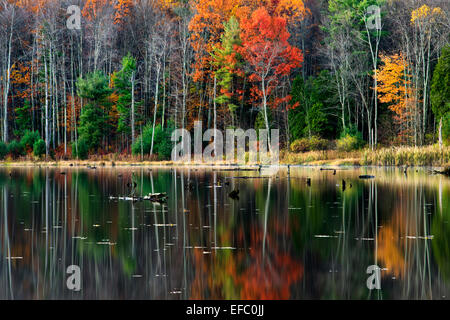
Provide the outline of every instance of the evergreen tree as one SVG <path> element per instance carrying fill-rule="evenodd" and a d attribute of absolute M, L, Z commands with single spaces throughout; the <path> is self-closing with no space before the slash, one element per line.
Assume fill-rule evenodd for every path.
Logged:
<path fill-rule="evenodd" d="M 112 104 L 107 100 L 112 91 L 108 86 L 108 80 L 104 74 L 99 71 L 95 71 L 95 72 L 87 74 L 85 79 L 81 78 L 77 79 L 77 92 L 80 97 L 88 99 L 89 103 L 83 107 L 80 118 L 79 132 L 80 138 L 87 143 L 89 150 L 96 150 L 100 147 L 103 137 L 108 134 L 109 126 L 108 128 L 109 110 Z"/>
<path fill-rule="evenodd" d="M 433 75 L 431 90 L 431 97 L 432 109 L 438 123 L 439 137 L 440 143 L 442 146 L 443 140 L 447 143 L 450 138 L 450 46 L 448 45 L 442 49 L 442 53 L 435 68 Z"/>
<path fill-rule="evenodd" d="M 324 71 L 316 77 L 309 77 L 305 82 L 300 74 L 293 81 L 291 93 L 292 98 L 291 103 L 291 108 L 289 111 L 289 125 L 291 138 L 294 140 L 304 137 L 312 138 L 312 136 L 333 137 L 337 134 L 336 126 L 331 125 L 333 121 L 331 111 L 333 108 L 326 106 L 331 105 L 336 105 L 337 103 L 333 97 L 333 88 L 328 84 L 332 83 L 331 76 L 328 71 Z"/>
<path fill-rule="evenodd" d="M 134 77 L 136 70 L 136 61 L 134 57 L 133 58 L 129 52 L 122 60 L 122 69 L 114 73 L 113 78 L 114 85 L 115 89 L 118 94 L 118 98 L 117 107 L 119 114 L 118 124 L 117 131 L 120 133 L 125 133 L 128 137 L 131 133 L 131 126 L 132 110 L 130 110 L 133 102 L 132 99 L 132 93 Z"/>
<path fill-rule="evenodd" d="M 229 21 L 224 23 L 224 32 L 221 37 L 221 41 L 220 45 L 214 47 L 212 55 L 213 59 L 213 63 L 218 69 L 215 74 L 217 78 L 217 83 L 220 88 L 220 95 L 216 98 L 216 102 L 220 104 L 227 103 L 232 116 L 233 121 L 234 123 L 234 116 L 235 112 L 238 107 L 234 98 L 233 100 L 232 85 L 234 75 L 238 73 L 237 70 L 241 62 L 242 57 L 234 48 L 241 45 L 240 32 L 241 32 L 238 21 L 233 15 Z"/>
<path fill-rule="evenodd" d="M 21 137 L 23 136 L 26 130 L 30 130 L 31 128 L 31 118 L 30 114 L 31 108 L 30 103 L 28 99 L 25 99 L 24 102 L 23 106 L 20 107 L 20 106 L 15 109 L 16 117 L 16 129 L 14 132 L 15 136 Z"/>

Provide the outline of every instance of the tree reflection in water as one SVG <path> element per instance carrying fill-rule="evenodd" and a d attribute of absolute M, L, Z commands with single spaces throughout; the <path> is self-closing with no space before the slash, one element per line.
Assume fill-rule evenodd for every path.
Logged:
<path fill-rule="evenodd" d="M 440 299 L 448 296 L 450 276 L 449 180 L 441 176 L 430 176 L 423 170 L 404 176 L 399 169 L 358 169 L 338 170 L 337 174 L 312 168 L 291 168 L 290 178 L 281 169 L 278 177 L 262 178 L 251 172 L 246 180 L 241 173 L 200 168 L 151 169 L 134 167 L 90 170 L 74 168 L 62 175 L 58 169 L 12 168 L 0 170 L 1 207 L 0 222 L 1 249 L 0 264 L 0 299 L 309 299 Z M 168 192 L 168 204 L 109 200 L 109 196 L 128 195 L 130 191 L 127 185 L 133 178 L 138 184 L 137 193 Z M 82 290 L 74 293 L 66 288 L 66 267 L 73 264 L 81 266 L 82 275 Z M 374 263 L 382 268 L 382 289 L 370 292 L 366 286 L 366 268 Z M 359 174 L 373 174 L 377 178 L 370 180 L 358 180 Z M 227 196 L 233 189 L 239 189 L 239 199 L 233 200 Z M 340 184 L 343 179 L 347 181 L 345 191 Z M 307 177 L 311 177 L 311 186 L 305 183 Z"/>

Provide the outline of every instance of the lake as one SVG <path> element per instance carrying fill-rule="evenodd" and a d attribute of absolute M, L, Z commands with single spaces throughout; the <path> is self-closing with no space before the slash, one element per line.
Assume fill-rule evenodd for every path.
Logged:
<path fill-rule="evenodd" d="M 196 166 L 188 168 L 133 167 L 13 168 L 0 168 L 0 249 L 0 299 L 449 299 L 450 292 L 450 179 L 440 175 L 431 175 L 428 169 L 409 168 L 406 176 L 401 168 L 337 168 L 336 172 L 315 167 L 291 167 L 289 177 L 284 166 L 270 178 L 263 172 L 222 170 Z M 166 203 L 120 200 L 110 197 L 139 196 L 166 191 L 168 198 Z M 367 268 L 372 265 L 379 266 L 379 289 L 369 290 Z M 66 284 L 72 273 L 66 271 L 69 266 L 79 267 L 80 287 L 78 292 Z M 360 179 L 359 175 L 374 175 L 374 179 Z M 238 196 L 232 198 L 228 195 L 234 190 L 239 190 Z"/>

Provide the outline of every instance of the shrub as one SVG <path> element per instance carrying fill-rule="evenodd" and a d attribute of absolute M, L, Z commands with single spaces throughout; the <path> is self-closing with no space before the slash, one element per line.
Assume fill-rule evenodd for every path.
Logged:
<path fill-rule="evenodd" d="M 45 154 L 46 152 L 46 145 L 44 140 L 43 139 L 39 139 L 34 143 L 33 148 L 33 154 L 38 157 L 39 157 Z"/>
<path fill-rule="evenodd" d="M 355 126 L 350 126 L 343 130 L 340 137 L 336 142 L 338 151 L 345 151 L 347 152 L 359 149 L 364 146 L 364 141 L 362 137 L 362 135 L 357 129 Z"/>
<path fill-rule="evenodd" d="M 306 138 L 300 138 L 302 139 L 298 139 L 293 142 L 290 147 L 292 152 L 297 153 L 309 151 L 310 143 L 309 145 L 309 140 Z"/>
<path fill-rule="evenodd" d="M 0 142 L 0 159 L 3 160 L 5 158 L 8 153 L 8 149 L 7 145 L 3 142 Z"/>
<path fill-rule="evenodd" d="M 337 140 L 337 149 L 340 151 L 344 151 L 348 152 L 351 151 L 356 150 L 362 147 L 363 143 L 362 142 L 357 136 L 353 136 L 353 135 L 348 134 L 343 137 Z"/>
<path fill-rule="evenodd" d="M 169 124 L 169 126 L 163 129 L 160 124 L 155 126 L 155 130 L 153 148 L 153 154 L 157 154 L 160 160 L 166 160 L 170 159 L 173 146 L 173 142 L 171 140 L 171 135 L 173 130 L 173 126 Z M 145 154 L 149 154 L 151 149 L 151 144 L 153 127 L 149 123 L 143 130 L 142 135 L 137 138 L 135 142 L 132 146 L 132 153 L 135 155 L 140 155 L 141 151 Z M 142 142 L 142 150 L 141 147 L 141 140 Z"/>
<path fill-rule="evenodd" d="M 317 136 L 312 136 L 309 140 L 310 146 L 310 150 L 313 151 L 327 150 L 328 141 Z"/>
<path fill-rule="evenodd" d="M 34 131 L 26 130 L 20 142 L 21 145 L 24 150 L 32 150 L 34 147 L 35 142 L 39 140 L 40 138 L 39 132 L 38 131 Z"/>
<path fill-rule="evenodd" d="M 24 150 L 22 146 L 17 140 L 14 140 L 10 142 L 8 146 L 8 153 L 9 153 L 15 158 L 16 158 L 24 154 Z"/>
<path fill-rule="evenodd" d="M 74 142 L 73 144 L 72 142 L 72 153 L 74 157 L 83 160 L 88 158 L 88 156 L 89 148 L 87 143 L 86 143 L 85 139 L 82 138 L 78 140 L 78 143 Z"/>
<path fill-rule="evenodd" d="M 312 138 L 304 138 L 298 139 L 293 142 L 290 147 L 292 152 L 293 152 L 297 153 L 310 151 L 325 150 L 327 149 L 328 141 L 319 137 L 315 136 L 310 137 Z"/>

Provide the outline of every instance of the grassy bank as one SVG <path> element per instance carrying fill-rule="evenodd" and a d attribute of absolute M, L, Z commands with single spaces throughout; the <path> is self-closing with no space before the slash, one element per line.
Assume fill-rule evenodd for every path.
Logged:
<path fill-rule="evenodd" d="M 450 147 L 446 147 L 441 150 L 436 146 L 428 146 L 424 147 L 412 147 L 382 148 L 373 151 L 368 149 L 348 152 L 334 150 L 316 151 L 297 153 L 282 151 L 280 155 L 280 164 L 306 165 L 332 165 L 336 166 L 351 165 L 399 166 L 409 165 L 410 166 L 431 166 L 442 167 L 450 165 Z M 141 160 L 141 157 L 111 154 L 106 155 L 95 155 L 86 160 L 77 160 L 63 159 L 46 161 L 37 159 L 31 156 L 22 157 L 17 159 L 8 158 L 0 162 L 0 166 L 58 166 L 62 167 L 83 166 L 111 167 L 114 166 L 161 166 L 212 165 L 212 163 L 184 163 L 168 161 L 157 161 L 148 157 Z M 213 164 L 218 166 L 227 164 L 223 162 Z"/>
<path fill-rule="evenodd" d="M 406 165 L 413 166 L 446 166 L 450 164 L 450 147 L 445 147 L 441 150 L 436 146 L 427 146 L 423 147 L 413 147 L 381 148 L 374 151 L 367 149 L 349 152 L 343 152 L 334 150 L 320 151 L 314 151 L 302 153 L 283 152 L 281 155 L 281 162 L 285 164 L 298 164 L 321 165 L 366 165 L 389 166 L 402 166 Z"/>

